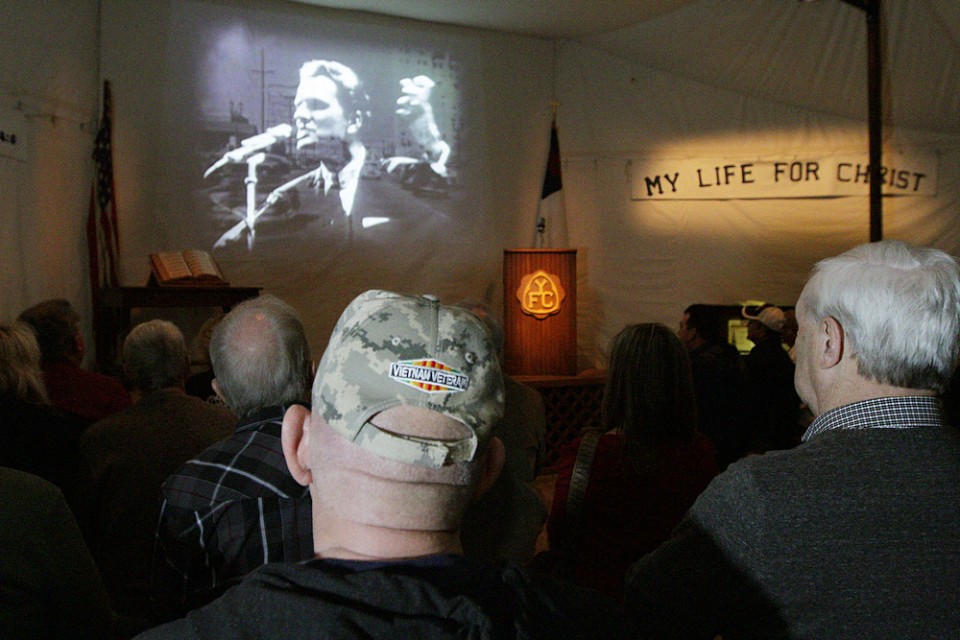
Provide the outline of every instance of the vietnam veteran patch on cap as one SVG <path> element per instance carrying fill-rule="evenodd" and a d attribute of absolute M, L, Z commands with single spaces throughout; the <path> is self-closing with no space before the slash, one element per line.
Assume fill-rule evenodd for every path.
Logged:
<path fill-rule="evenodd" d="M 469 377 L 438 360 L 427 359 L 425 360 L 412 360 L 395 362 L 390 365 L 389 374 L 391 378 L 405 384 L 429 393 L 442 392 L 463 392 L 469 387 Z"/>

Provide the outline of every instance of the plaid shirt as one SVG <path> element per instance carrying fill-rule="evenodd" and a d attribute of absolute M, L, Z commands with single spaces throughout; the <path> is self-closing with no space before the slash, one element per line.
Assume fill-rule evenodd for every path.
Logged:
<path fill-rule="evenodd" d="M 904 396 L 876 398 L 841 406 L 826 412 L 819 416 L 808 428 L 802 438 L 804 442 L 826 431 L 836 429 L 897 429 L 921 427 L 937 427 L 946 425 L 939 398 L 929 396 Z"/>
<path fill-rule="evenodd" d="M 161 489 L 161 513 L 158 525 L 153 567 L 153 591 L 161 617 L 177 616 L 215 597 L 255 568 L 268 562 L 305 560 L 313 557 L 311 501 L 308 489 L 297 483 L 289 473 L 281 448 L 281 424 L 286 407 L 269 407 L 239 425 L 232 436 L 215 444 L 187 462 L 164 482 Z"/>

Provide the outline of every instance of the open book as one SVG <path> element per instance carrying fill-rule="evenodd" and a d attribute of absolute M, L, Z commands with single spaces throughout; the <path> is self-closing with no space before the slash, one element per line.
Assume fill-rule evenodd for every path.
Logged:
<path fill-rule="evenodd" d="M 210 254 L 200 250 L 191 249 L 182 251 L 154 253 L 150 255 L 152 275 L 149 283 L 164 286 L 229 286 L 219 268 Z"/>

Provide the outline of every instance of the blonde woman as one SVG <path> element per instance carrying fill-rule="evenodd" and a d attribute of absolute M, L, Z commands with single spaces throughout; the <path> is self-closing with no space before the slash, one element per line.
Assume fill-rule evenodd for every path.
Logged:
<path fill-rule="evenodd" d="M 77 443 L 84 426 L 81 422 L 65 415 L 50 405 L 40 366 L 40 350 L 32 329 L 22 322 L 0 323 L 0 465 L 17 469 L 43 477 L 56 485 L 69 495 L 75 479 Z"/>

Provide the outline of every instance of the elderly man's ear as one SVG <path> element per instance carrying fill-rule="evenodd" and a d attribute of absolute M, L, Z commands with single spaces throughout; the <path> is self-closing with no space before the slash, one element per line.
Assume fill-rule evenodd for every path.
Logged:
<path fill-rule="evenodd" d="M 211 380 L 211 387 L 214 392 L 216 396 L 223 404 L 228 406 L 225 398 L 222 392 L 220 383 L 216 377 Z"/>
<path fill-rule="evenodd" d="M 310 426 L 312 417 L 310 409 L 300 404 L 293 404 L 287 410 L 282 421 L 281 442 L 286 463 L 293 478 L 300 484 L 304 486 L 310 486 L 312 479 L 312 474 L 309 465 L 309 448 Z"/>
<path fill-rule="evenodd" d="M 819 353 L 820 364 L 822 368 L 826 369 L 831 368 L 839 364 L 843 358 L 845 337 L 844 330 L 841 324 L 834 317 L 827 317 L 822 320 L 820 324 L 822 347 Z"/>

